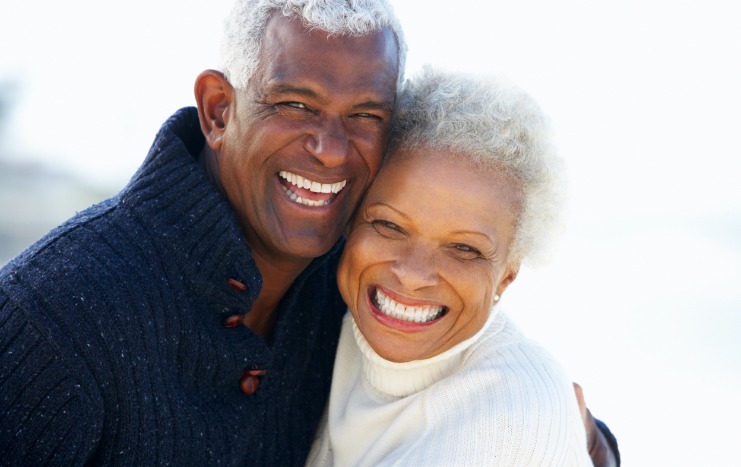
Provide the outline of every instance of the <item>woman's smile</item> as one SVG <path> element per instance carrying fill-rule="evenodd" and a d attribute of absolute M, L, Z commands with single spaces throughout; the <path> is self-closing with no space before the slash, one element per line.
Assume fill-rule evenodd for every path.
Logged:
<path fill-rule="evenodd" d="M 401 326 L 407 330 L 412 330 L 416 328 L 421 330 L 432 324 L 443 317 L 447 313 L 448 308 L 442 305 L 429 303 L 422 301 L 406 299 L 398 296 L 389 291 L 384 291 L 381 287 L 377 287 L 369 291 L 369 299 L 372 305 L 371 309 L 376 315 L 380 314 L 383 317 L 376 316 L 385 324 L 391 324 L 393 328 Z M 417 326 L 408 326 L 415 323 Z M 392 295 L 396 297 L 392 299 Z"/>

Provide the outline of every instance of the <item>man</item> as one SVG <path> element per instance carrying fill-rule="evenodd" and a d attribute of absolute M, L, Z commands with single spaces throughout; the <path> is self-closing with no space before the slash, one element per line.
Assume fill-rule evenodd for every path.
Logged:
<path fill-rule="evenodd" d="M 164 124 L 142 166 L 120 194 L 73 217 L 0 270 L 0 457 L 6 465 L 58 464 L 195 465 L 229 464 L 302 465 L 326 401 L 343 307 L 333 276 L 343 243 L 339 239 L 352 211 L 379 168 L 404 63 L 405 46 L 399 25 L 385 1 L 317 2 L 247 0 L 236 5 L 227 25 L 223 72 L 205 71 L 194 85 L 198 109 L 181 109 Z"/>
<path fill-rule="evenodd" d="M 302 465 L 326 401 L 343 305 L 335 284 L 334 270 L 342 245 L 337 242 L 356 204 L 378 170 L 390 122 L 405 48 L 397 22 L 385 2 L 333 2 L 286 8 L 289 17 L 280 12 L 286 2 L 249 1 L 235 6 L 227 32 L 224 74 L 210 70 L 199 77 L 195 86 L 198 109 L 183 109 L 165 123 L 143 165 L 121 193 L 71 219 L 7 265 L 0 274 L 0 458 L 8 464 L 161 464 L 190 465 L 237 464 Z"/>

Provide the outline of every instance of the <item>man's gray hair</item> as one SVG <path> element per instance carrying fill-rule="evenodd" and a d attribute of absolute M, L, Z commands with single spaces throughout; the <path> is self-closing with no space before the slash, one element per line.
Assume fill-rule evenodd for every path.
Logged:
<path fill-rule="evenodd" d="M 505 174 L 521 190 L 514 239 L 508 256 L 511 264 L 518 264 L 524 260 L 537 263 L 544 258 L 551 235 L 558 224 L 562 194 L 563 163 L 552 145 L 547 119 L 533 99 L 523 91 L 501 78 L 468 75 L 432 69 L 428 66 L 405 84 L 392 128 L 389 158 L 399 151 L 432 149 L 446 151 L 453 157 L 472 160 L 483 169 Z"/>
<path fill-rule="evenodd" d="M 398 89 L 403 82 L 403 78 L 407 47 L 400 24 L 388 0 L 237 0 L 225 21 L 225 28 L 221 46 L 220 68 L 230 83 L 236 88 L 245 89 L 258 64 L 260 47 L 269 19 L 276 13 L 301 19 L 307 28 L 322 30 L 332 35 L 365 36 L 387 28 L 393 32 L 398 46 Z"/>

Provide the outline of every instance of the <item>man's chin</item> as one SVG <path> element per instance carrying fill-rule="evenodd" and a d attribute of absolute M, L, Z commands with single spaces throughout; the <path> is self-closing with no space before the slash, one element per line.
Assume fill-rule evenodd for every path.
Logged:
<path fill-rule="evenodd" d="M 310 260 L 322 256 L 330 251 L 336 244 L 343 232 L 319 232 L 309 236 L 303 235 L 299 237 L 289 238 L 285 240 L 280 248 L 285 256 L 292 257 L 296 259 L 303 259 Z"/>

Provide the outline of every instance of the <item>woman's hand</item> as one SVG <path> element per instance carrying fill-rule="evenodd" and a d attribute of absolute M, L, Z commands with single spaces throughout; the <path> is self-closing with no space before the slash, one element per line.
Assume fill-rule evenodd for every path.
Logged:
<path fill-rule="evenodd" d="M 617 453 L 613 452 L 612 447 L 604 433 L 600 429 L 594 419 L 585 402 L 582 388 L 579 384 L 573 383 L 574 388 L 584 425 L 586 430 L 589 454 L 595 467 L 618 467 Z"/>

